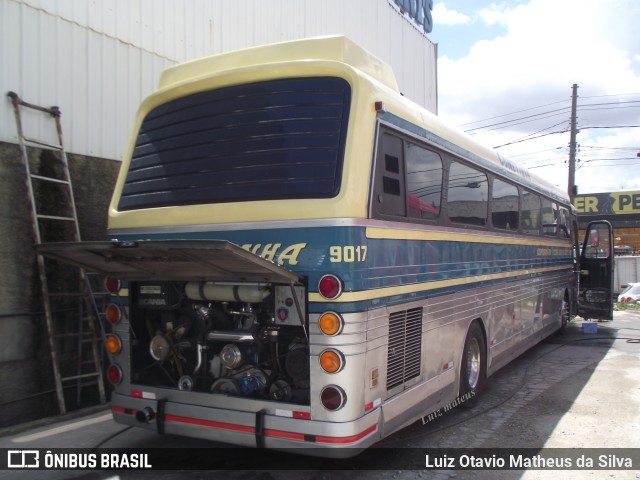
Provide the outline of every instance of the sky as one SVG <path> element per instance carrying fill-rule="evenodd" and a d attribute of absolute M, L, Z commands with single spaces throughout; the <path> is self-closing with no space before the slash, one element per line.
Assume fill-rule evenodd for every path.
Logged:
<path fill-rule="evenodd" d="M 563 189 L 567 190 L 572 86 L 578 84 L 577 125 L 579 130 L 576 175 L 577 193 L 593 193 L 640 189 L 640 96 L 640 0 L 433 0 L 433 31 L 427 36 L 438 45 L 438 115 L 502 154 Z"/>

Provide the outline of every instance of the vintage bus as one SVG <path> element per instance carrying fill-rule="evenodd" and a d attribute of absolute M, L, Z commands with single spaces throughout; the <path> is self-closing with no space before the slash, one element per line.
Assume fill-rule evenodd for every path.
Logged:
<path fill-rule="evenodd" d="M 42 246 L 39 251 L 128 282 L 112 289 L 122 296 L 105 311 L 111 324 L 107 342 L 111 363 L 106 374 L 114 387 L 110 405 L 115 421 L 156 431 L 241 445 L 275 448 L 310 447 L 327 455 L 348 455 L 377 441 L 452 402 L 471 402 L 490 375 L 545 337 L 563 328 L 577 310 L 579 294 L 604 318 L 610 314 L 610 294 L 587 269 L 599 270 L 610 255 L 611 233 L 606 224 L 595 224 L 582 251 L 586 292 L 578 293 L 577 217 L 565 193 L 439 121 L 437 117 L 401 95 L 390 67 L 343 36 L 335 36 L 264 46 L 197 60 L 165 70 L 158 89 L 140 107 L 109 211 L 110 242 Z"/>

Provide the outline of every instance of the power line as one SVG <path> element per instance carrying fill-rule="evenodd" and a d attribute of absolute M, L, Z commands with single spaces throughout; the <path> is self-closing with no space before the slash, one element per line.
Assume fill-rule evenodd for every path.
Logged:
<path fill-rule="evenodd" d="M 514 144 L 520 143 L 526 141 L 535 139 L 551 135 L 565 133 L 570 130 L 565 129 L 560 131 L 552 132 L 532 137 L 528 138 L 525 138 L 517 140 L 493 147 L 495 149 Z"/>
<path fill-rule="evenodd" d="M 592 98 L 596 98 L 613 97 L 617 97 L 635 95 L 640 95 L 640 91 L 639 93 L 627 93 L 613 94 L 594 96 L 586 96 L 580 97 L 585 99 Z"/>
<path fill-rule="evenodd" d="M 553 148 L 532 152 L 524 153 L 521 154 L 509 155 L 510 158 L 513 158 L 521 156 L 531 155 L 539 153 L 543 153 L 545 152 L 552 151 L 564 148 L 565 147 L 557 147 Z"/>
<path fill-rule="evenodd" d="M 579 127 L 580 130 L 595 129 L 610 129 L 631 128 L 640 128 L 640 125 L 624 125 L 622 126 L 591 126 Z"/>
<path fill-rule="evenodd" d="M 560 115 L 565 114 L 568 107 L 565 108 L 548 111 L 537 114 L 527 116 L 513 119 L 488 125 L 477 127 L 470 129 L 465 130 L 466 133 L 472 132 L 472 131 L 485 129 L 502 125 L 510 124 L 517 125 L 513 122 L 518 122 L 522 120 L 527 120 L 527 122 L 520 122 L 523 123 L 527 123 L 534 120 L 528 120 L 531 119 L 540 120 L 542 119 Z M 552 114 L 554 115 L 547 115 Z"/>
<path fill-rule="evenodd" d="M 551 113 L 560 112 L 570 109 L 568 105 L 559 109 L 550 110 L 531 115 L 526 116 L 482 126 L 472 128 L 464 131 L 471 132 L 477 130 L 487 129 L 501 125 L 505 125 L 522 120 L 539 120 L 543 115 L 547 115 Z M 605 109 L 634 108 L 640 107 L 640 105 L 633 105 L 627 106 L 627 104 L 640 104 L 640 100 L 633 100 L 621 102 L 608 102 L 581 104 L 576 105 L 578 109 L 584 111 L 601 110 L 593 108 L 584 108 L 587 107 L 597 107 L 610 105 L 610 107 Z M 509 116 L 565 102 L 569 100 L 563 100 L 516 111 L 458 125 L 458 127 L 462 127 Z M 640 95 L 640 93 L 630 93 L 626 94 L 617 94 L 597 96 L 581 97 L 582 99 L 635 95 Z"/>
<path fill-rule="evenodd" d="M 566 102 L 568 100 L 562 100 L 554 102 L 547 104 L 516 111 L 491 117 L 470 122 L 458 125 L 456 127 L 462 127 L 476 123 L 478 123 L 503 117 L 537 109 L 553 105 L 560 103 Z"/>
<path fill-rule="evenodd" d="M 640 147 L 609 147 L 597 146 L 585 145 L 581 145 L 580 148 L 598 149 L 611 150 L 628 150 L 633 151 L 640 150 Z"/>
<path fill-rule="evenodd" d="M 639 101 L 635 101 L 615 102 L 598 103 L 590 104 L 586 104 L 578 105 L 578 108 L 584 107 L 595 106 L 614 105 L 619 106 L 617 105 L 629 104 L 633 104 L 640 103 L 640 99 Z"/>

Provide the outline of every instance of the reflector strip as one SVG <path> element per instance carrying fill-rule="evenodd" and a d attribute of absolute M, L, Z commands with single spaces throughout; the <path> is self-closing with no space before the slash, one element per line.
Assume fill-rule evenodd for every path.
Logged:
<path fill-rule="evenodd" d="M 275 412 L 276 416 L 278 416 L 299 419 L 310 420 L 311 416 L 310 412 L 297 411 L 293 411 L 280 409 L 276 409 Z"/>
<path fill-rule="evenodd" d="M 336 437 L 316 436 L 316 443 L 339 444 L 344 444 L 353 443 L 365 437 L 371 433 L 377 431 L 377 425 L 373 425 L 367 429 L 359 434 L 347 437 Z"/>
<path fill-rule="evenodd" d="M 265 428 L 264 433 L 265 436 L 281 438 L 293 440 L 304 441 L 305 439 L 305 434 L 297 433 L 266 429 Z"/>
<path fill-rule="evenodd" d="M 366 404 L 365 407 L 365 412 L 367 412 L 381 405 L 381 399 L 379 398 L 375 400 Z"/>
<path fill-rule="evenodd" d="M 165 415 L 165 421 L 169 422 L 183 423 L 208 427 L 253 434 L 255 433 L 255 428 L 247 426 L 233 424 L 213 421 L 207 420 L 169 415 Z"/>
<path fill-rule="evenodd" d="M 121 414 L 134 415 L 138 412 L 138 410 L 121 407 L 113 406 L 111 408 L 112 412 Z"/>
<path fill-rule="evenodd" d="M 174 422 L 226 430 L 255 435 L 255 428 L 250 426 L 246 426 L 214 421 L 169 415 L 165 415 L 164 422 Z M 364 431 L 358 434 L 346 437 L 337 437 L 315 436 L 315 443 L 336 444 L 347 444 L 354 443 L 367 436 L 371 433 L 377 431 L 377 425 L 373 425 Z M 264 429 L 264 436 L 300 441 L 312 441 L 313 436 L 307 435 L 301 433 L 291 432 L 269 429 Z M 127 414 L 135 414 L 137 410 L 133 410 L 112 405 L 111 409 L 114 413 Z M 306 412 L 291 412 L 300 414 L 311 415 Z"/>
<path fill-rule="evenodd" d="M 131 390 L 129 395 L 135 398 L 156 399 L 156 394 L 152 392 L 146 392 L 135 390 Z"/>
<path fill-rule="evenodd" d="M 454 367 L 454 363 L 455 362 L 451 361 L 447 363 L 443 366 L 443 371 L 446 371 Z"/>

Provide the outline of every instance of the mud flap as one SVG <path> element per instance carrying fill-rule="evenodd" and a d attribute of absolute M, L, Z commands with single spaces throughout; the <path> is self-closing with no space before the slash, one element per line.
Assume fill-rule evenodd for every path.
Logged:
<path fill-rule="evenodd" d="M 256 413 L 255 426 L 256 448 L 265 448 L 264 429 L 264 422 L 265 410 L 261 410 Z"/>
<path fill-rule="evenodd" d="M 167 400 L 163 398 L 158 400 L 157 402 L 156 421 L 157 433 L 161 435 L 165 434 L 165 409 Z"/>

